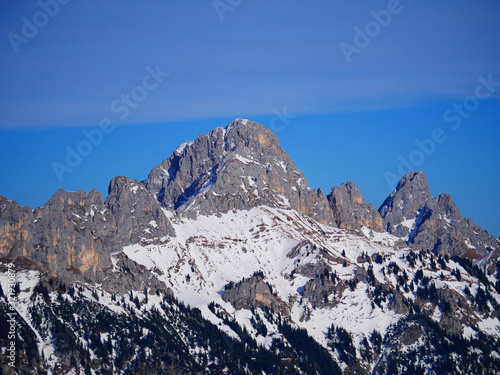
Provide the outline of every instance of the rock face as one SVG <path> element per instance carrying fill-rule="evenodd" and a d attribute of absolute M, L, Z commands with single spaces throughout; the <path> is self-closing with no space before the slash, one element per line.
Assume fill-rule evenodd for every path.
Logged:
<path fill-rule="evenodd" d="M 306 283 L 302 294 L 303 298 L 309 300 L 313 308 L 322 308 L 337 303 L 342 297 L 343 292 L 346 288 L 345 283 L 341 281 L 338 282 L 328 277 L 320 277 L 312 279 Z"/>
<path fill-rule="evenodd" d="M 21 207 L 17 202 L 8 200 L 8 199 L 0 195 L 0 255 L 11 257 L 13 258 L 19 256 L 28 256 L 28 252 L 32 252 L 32 248 L 26 246 L 27 242 L 31 235 L 28 229 L 33 222 L 33 211 L 28 207 Z"/>
<path fill-rule="evenodd" d="M 120 294 L 126 294 L 133 290 L 143 291 L 147 290 L 151 293 L 155 293 L 161 291 L 172 296 L 172 291 L 150 271 L 144 266 L 133 261 L 123 253 L 119 253 L 114 256 L 115 261 L 112 267 L 104 269 L 99 280 L 103 289 Z"/>
<path fill-rule="evenodd" d="M 247 209 L 261 205 L 291 208 L 325 223 L 334 224 L 334 220 L 325 195 L 319 190 L 310 189 L 302 172 L 298 170 L 289 156 L 280 146 L 276 135 L 264 126 L 247 120 L 237 119 L 224 128 L 218 128 L 205 135 L 201 135 L 193 142 L 183 144 L 166 160 L 152 170 L 144 184 L 151 193 L 155 195 L 163 207 L 179 210 L 194 218 L 198 213 L 206 215 L 237 209 Z"/>
<path fill-rule="evenodd" d="M 279 312 L 286 317 L 290 314 L 288 305 L 272 293 L 271 287 L 265 282 L 261 276 L 254 276 L 239 283 L 239 284 L 229 289 L 224 292 L 223 299 L 225 302 L 229 302 L 237 309 L 264 308 L 262 307 L 270 308 L 277 312 Z"/>
<path fill-rule="evenodd" d="M 413 227 L 413 221 L 416 219 L 424 205 L 432 199 L 428 184 L 426 175 L 422 172 L 411 172 L 407 174 L 401 179 L 396 188 L 384 202 L 378 210 L 383 220 L 384 229 L 390 233 L 399 237 L 407 237 L 410 233 Z"/>
<path fill-rule="evenodd" d="M 123 177 L 115 177 L 110 183 L 108 191 L 108 196 L 105 203 L 115 218 L 118 242 L 123 246 L 134 244 L 140 242 L 147 243 L 167 237 L 175 236 L 175 232 L 170 222 L 167 218 L 153 195 L 150 194 L 140 182 Z"/>
<path fill-rule="evenodd" d="M 456 255 L 475 259 L 480 258 L 499 247 L 499 241 L 475 224 L 471 219 L 463 218 L 449 194 L 443 194 L 433 199 L 429 190 L 426 175 L 422 172 L 411 172 L 402 178 L 396 189 L 386 200 L 379 210 L 384 222 L 384 226 L 389 233 L 404 238 L 413 248 L 429 250 L 439 254 Z"/>
<path fill-rule="evenodd" d="M 23 207 L 0 196 L 0 255 L 11 258 L 23 256 L 44 267 L 51 272 L 62 277 L 101 283 L 106 277 L 105 273 L 112 268 L 111 253 L 120 251 L 124 246 L 142 241 L 147 243 L 161 238 L 175 235 L 173 228 L 156 201 L 139 182 L 117 176 L 110 184 L 109 195 L 105 203 L 100 192 L 93 190 L 89 193 L 83 191 L 69 192 L 60 190 L 43 206 L 33 211 L 27 207 Z M 124 278 L 114 285 L 120 288 L 119 284 L 124 282 Z M 126 283 L 134 283 L 133 279 Z M 136 287 L 141 288 L 140 282 Z M 133 268 L 130 264 L 127 269 Z"/>
<path fill-rule="evenodd" d="M 110 266 L 110 253 L 117 250 L 116 241 L 116 230 L 114 218 L 104 205 L 101 194 L 94 189 L 88 194 L 82 191 L 70 192 L 58 190 L 47 204 L 31 213 L 28 209 L 20 207 L 17 203 L 2 199 L 2 208 L 0 214 L 0 224 L 5 235 L 1 237 L 0 252 L 3 256 L 14 258 L 18 256 L 24 256 L 45 267 L 52 272 L 62 276 L 75 277 L 81 277 L 95 282 L 97 273 Z"/>
<path fill-rule="evenodd" d="M 360 229 L 363 225 L 378 232 L 384 231 L 382 219 L 379 213 L 373 205 L 366 203 L 358 187 L 351 182 L 346 184 L 342 183 L 340 187 L 334 187 L 328 196 L 328 200 L 333 213 L 334 220 L 339 228 L 351 230 Z"/>

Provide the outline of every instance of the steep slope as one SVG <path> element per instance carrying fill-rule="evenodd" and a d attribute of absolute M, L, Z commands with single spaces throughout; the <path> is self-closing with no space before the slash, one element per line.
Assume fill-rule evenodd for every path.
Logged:
<path fill-rule="evenodd" d="M 33 211 L 3 197 L 0 197 L 0 256 L 14 259 L 21 256 L 29 259 L 53 274 L 66 279 L 101 283 L 107 289 L 121 292 L 129 286 L 141 290 L 148 284 L 158 287 L 165 287 L 157 280 L 151 281 L 149 275 L 143 274 L 141 278 L 134 278 L 131 273 L 125 278 L 115 279 L 113 269 L 120 264 L 128 269 L 139 271 L 137 264 L 124 257 L 115 259 L 113 264 L 111 255 L 120 251 L 124 246 L 140 242 L 147 243 L 166 241 L 176 233 L 156 200 L 139 182 L 118 177 L 111 182 L 108 199 L 104 203 L 100 192 L 93 190 L 89 193 L 83 191 L 69 192 L 60 190 L 43 206 Z"/>
<path fill-rule="evenodd" d="M 277 137 L 265 126 L 246 120 L 237 119 L 224 128 L 218 128 L 205 135 L 201 135 L 193 142 L 183 144 L 166 160 L 152 170 L 144 184 L 150 192 L 157 196 L 158 200 L 164 207 L 179 210 L 194 218 L 198 214 L 205 215 L 250 208 L 262 205 L 276 207 L 291 208 L 315 218 L 321 222 L 333 224 L 332 214 L 325 195 L 308 187 L 307 182 L 302 172 L 298 170 L 289 156 L 280 146 Z"/>
<path fill-rule="evenodd" d="M 383 219 L 384 226 L 387 231 L 392 234 L 399 237 L 407 237 L 413 229 L 420 211 L 426 203 L 431 201 L 432 197 L 429 188 L 426 175 L 422 172 L 410 172 L 403 177 L 399 182 L 396 188 L 384 202 L 379 209 L 380 214 Z"/>
<path fill-rule="evenodd" d="M 186 218 L 171 218 L 177 237 L 167 244 L 125 247 L 124 254 L 153 271 L 187 304 L 198 307 L 205 317 L 217 325 L 223 325 L 226 317 L 232 317 L 264 346 L 273 347 L 273 338 L 284 334 L 280 321 L 288 321 L 303 329 L 332 354 L 345 374 L 393 373 L 397 363 L 405 363 L 404 369 L 420 369 L 424 374 L 444 368 L 434 364 L 442 360 L 464 369 L 473 369 L 480 362 L 492 373 L 500 369 L 500 363 L 495 356 L 500 354 L 494 347 L 500 338 L 500 325 L 497 319 L 500 302 L 500 283 L 497 276 L 486 274 L 470 261 L 434 255 L 428 251 L 398 247 L 399 239 L 386 233 L 371 233 L 368 228 L 361 229 L 365 236 L 326 226 L 293 210 L 260 206 L 249 210 L 230 212 L 215 216 L 199 216 L 197 220 Z M 468 362 L 468 355 L 453 349 L 442 352 L 448 341 L 458 346 L 470 342 L 479 355 L 476 360 Z M 403 352 L 414 353 L 424 349 L 427 355 L 420 360 L 396 355 L 394 347 Z M 474 340 L 482 336 L 486 346 Z M 428 339 L 435 348 L 427 348 Z"/>
<path fill-rule="evenodd" d="M 380 214 L 383 219 L 384 226 L 388 232 L 404 239 L 415 249 L 430 250 L 438 254 L 456 255 L 475 259 L 479 259 L 500 247 L 500 242 L 477 225 L 470 219 L 462 217 L 449 194 L 444 194 L 432 199 L 425 174 L 419 171 L 409 173 L 403 177 L 394 191 L 386 200 L 379 209 Z"/>

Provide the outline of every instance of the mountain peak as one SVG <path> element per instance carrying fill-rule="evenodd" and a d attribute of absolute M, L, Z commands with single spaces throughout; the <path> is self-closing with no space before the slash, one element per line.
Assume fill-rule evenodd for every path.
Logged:
<path fill-rule="evenodd" d="M 479 258 L 498 246 L 497 241 L 484 230 L 477 226 L 471 219 L 463 218 L 449 194 L 444 193 L 434 199 L 430 192 L 426 175 L 420 171 L 407 173 L 399 182 L 396 188 L 380 207 L 379 211 L 384 223 L 384 229 L 396 236 L 404 238 L 409 244 L 418 249 L 426 249 L 437 253 L 464 256 L 475 259 Z"/>
<path fill-rule="evenodd" d="M 379 213 L 384 221 L 384 226 L 387 231 L 399 237 L 408 237 L 422 208 L 428 201 L 432 200 L 432 198 L 425 173 L 421 171 L 414 171 L 408 173 L 401 178 L 396 188 L 384 202 L 379 209 Z"/>
<path fill-rule="evenodd" d="M 428 183 L 426 174 L 421 171 L 413 171 L 408 173 L 402 177 L 397 186 L 394 193 L 406 188 L 407 189 L 414 189 L 421 193 L 426 195 L 430 195 L 430 191 Z"/>
<path fill-rule="evenodd" d="M 289 155 L 281 147 L 277 137 L 268 127 L 248 120 L 236 119 L 224 128 L 218 128 L 199 136 L 191 143 L 179 147 L 169 158 L 153 169 L 144 184 L 164 207 L 174 209 L 194 217 L 199 213 L 207 215 L 216 214 L 236 209 L 247 209 L 261 205 L 276 207 L 292 208 L 312 216 L 325 223 L 332 223 L 332 215 L 325 195 L 310 188 L 302 172 L 298 170 Z"/>
<path fill-rule="evenodd" d="M 241 126 L 245 126 L 249 124 L 255 124 L 259 125 L 258 123 L 250 121 L 251 120 L 238 118 L 234 120 L 226 126 L 226 131 L 230 131 L 231 130 L 235 127 Z"/>

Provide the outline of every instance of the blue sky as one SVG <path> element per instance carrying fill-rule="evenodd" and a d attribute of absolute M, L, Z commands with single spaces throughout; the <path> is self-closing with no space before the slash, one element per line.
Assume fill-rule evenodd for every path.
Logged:
<path fill-rule="evenodd" d="M 258 121 L 276 130 L 281 142 L 314 187 L 320 187 L 327 193 L 332 187 L 350 179 L 360 187 L 366 199 L 378 207 L 393 188 L 391 182 L 408 164 L 427 173 L 433 195 L 449 191 L 464 215 L 469 217 L 498 237 L 500 233 L 499 167 L 500 82 L 500 3 L 496 1 L 373 1 L 354 4 L 350 1 L 210 1 L 78 1 L 71 0 L 5 1 L 0 6 L 0 194 L 32 207 L 43 205 L 58 188 L 106 191 L 109 180 L 117 174 L 143 180 L 151 168 L 170 155 L 177 145 L 239 117 Z M 69 148 L 75 149 L 102 121 L 114 126 L 90 151 L 72 168 L 58 177 L 54 170 L 54 163 L 64 164 Z M 348 45 L 357 51 L 346 56 L 341 47 Z M 278 117 L 285 110 L 295 118 Z M 440 142 L 431 139 L 438 133 Z M 418 144 L 428 145 L 423 152 Z"/>

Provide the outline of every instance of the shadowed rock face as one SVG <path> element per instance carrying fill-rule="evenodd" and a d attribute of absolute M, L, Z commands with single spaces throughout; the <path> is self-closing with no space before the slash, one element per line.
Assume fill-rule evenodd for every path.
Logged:
<path fill-rule="evenodd" d="M 367 205 L 358 187 L 351 182 L 346 184 L 342 183 L 340 187 L 334 187 L 328 196 L 328 200 L 333 213 L 334 220 L 339 228 L 351 230 L 360 229 L 363 225 L 378 232 L 384 231 L 383 226 L 382 219 L 379 213 L 371 203 Z"/>
<path fill-rule="evenodd" d="M 401 179 L 396 188 L 384 202 L 378 210 L 383 220 L 384 229 L 390 233 L 400 237 L 407 237 L 412 229 L 410 225 L 405 225 L 405 223 L 416 219 L 420 211 L 426 203 L 432 199 L 428 184 L 426 175 L 422 172 L 410 172 Z"/>
<path fill-rule="evenodd" d="M 409 244 L 415 248 L 430 250 L 440 254 L 456 255 L 471 258 L 480 258 L 499 247 L 499 241 L 478 226 L 470 219 L 462 217 L 460 212 L 455 205 L 450 195 L 445 193 L 435 198 L 431 196 L 427 182 L 427 178 L 423 172 L 411 172 L 402 178 L 395 190 L 386 200 L 379 210 L 384 222 L 384 226 L 389 233 L 405 238 Z"/>
<path fill-rule="evenodd" d="M 175 236 L 175 232 L 170 222 L 166 217 L 154 196 L 150 194 L 140 182 L 124 177 L 116 177 L 110 182 L 108 196 L 105 203 L 113 215 L 115 219 L 117 234 L 117 239 L 120 245 L 124 246 L 140 242 L 149 243 L 168 236 Z"/>
<path fill-rule="evenodd" d="M 308 215 L 324 223 L 335 224 L 325 194 L 310 188 L 302 172 L 298 170 L 289 156 L 280 146 L 276 135 L 264 126 L 245 120 L 237 119 L 224 128 L 218 128 L 205 135 L 201 135 L 193 142 L 182 145 L 166 160 L 152 170 L 144 184 L 151 193 L 157 196 L 158 200 L 164 207 L 176 209 L 194 218 L 198 213 L 208 215 L 220 212 L 226 212 L 233 209 L 247 209 L 261 205 L 291 208 Z"/>

